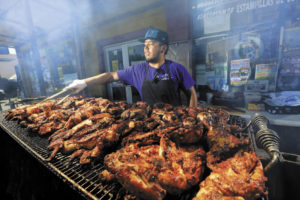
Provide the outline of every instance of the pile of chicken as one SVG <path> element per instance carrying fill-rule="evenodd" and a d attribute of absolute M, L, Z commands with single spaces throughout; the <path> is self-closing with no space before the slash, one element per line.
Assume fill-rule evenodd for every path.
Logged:
<path fill-rule="evenodd" d="M 125 189 L 138 198 L 145 199 L 163 199 L 169 195 L 178 196 L 184 192 L 198 185 L 200 189 L 193 199 L 256 199 L 267 194 L 265 183 L 266 179 L 261 162 L 251 150 L 249 138 L 237 137 L 241 131 L 241 127 L 228 124 L 230 116 L 225 110 L 217 107 L 187 107 L 183 106 L 175 107 L 168 104 L 158 103 L 151 106 L 142 101 L 130 105 L 125 102 L 112 102 L 103 98 L 93 98 L 69 97 L 63 104 L 58 105 L 55 100 L 46 101 L 32 105 L 26 105 L 9 111 L 6 116 L 6 120 L 16 120 L 24 127 L 49 139 L 48 149 L 52 152 L 47 160 L 51 161 L 59 151 L 65 154 L 70 154 L 70 161 L 85 164 L 98 160 L 103 161 L 106 169 L 99 174 L 99 178 L 106 181 L 117 180 Z"/>

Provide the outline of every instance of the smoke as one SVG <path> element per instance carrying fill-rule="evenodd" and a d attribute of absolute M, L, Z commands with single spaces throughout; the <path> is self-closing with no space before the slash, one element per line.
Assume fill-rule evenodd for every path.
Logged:
<path fill-rule="evenodd" d="M 69 63 L 70 67 L 63 67 L 67 69 L 74 67 L 74 50 L 70 48 L 62 53 L 50 54 L 49 50 L 55 46 L 59 48 L 69 48 L 61 45 L 58 41 L 72 40 L 76 26 L 79 27 L 82 22 L 87 21 L 91 19 L 91 10 L 90 1 L 72 0 L 13 0 L 9 1 L 5 0 L 0 0 L 0 37 L 1 45 L 11 47 L 15 47 L 23 62 L 19 66 L 29 74 L 21 77 L 22 81 L 28 86 L 25 92 L 25 96 L 45 95 L 45 90 L 47 94 L 53 92 L 53 88 L 60 88 L 64 85 L 55 85 L 49 82 L 49 76 L 54 77 L 58 76 L 57 71 L 53 68 Z M 7 85 L 3 80 L 2 89 L 7 93 Z M 18 50 L 26 50 L 30 47 L 29 52 Z M 45 59 L 46 55 L 50 56 L 49 59 Z M 52 63 L 46 62 L 50 59 Z M 29 89 L 31 85 L 33 86 L 32 89 Z M 55 52 L 61 52 L 56 49 Z"/>
<path fill-rule="evenodd" d="M 17 45 L 23 45 L 30 41 L 32 34 L 38 38 L 42 38 L 48 40 L 58 39 L 63 36 L 73 23 L 77 23 L 85 20 L 90 17 L 90 8 L 89 1 L 65 0 L 67 1 L 55 0 L 48 1 L 46 0 L 21 0 L 7 1 L 1 0 L 1 17 L 0 15 L 1 23 L 1 28 L 10 34 L 6 39 L 11 40 Z M 75 21 L 76 15 L 78 20 L 80 21 Z"/>

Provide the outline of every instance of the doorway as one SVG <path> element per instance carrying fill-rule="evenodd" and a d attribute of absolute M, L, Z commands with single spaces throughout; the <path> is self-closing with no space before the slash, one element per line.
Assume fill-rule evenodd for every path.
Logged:
<path fill-rule="evenodd" d="M 124 69 L 132 65 L 138 64 L 144 62 L 145 62 L 144 51 L 144 44 L 136 40 L 130 41 L 124 43 L 120 43 L 104 47 L 105 57 L 105 66 L 107 72 L 111 72 Z M 140 100 L 140 97 L 135 87 L 118 82 L 108 83 L 108 93 L 109 99 L 115 101 L 119 101 L 123 100 L 127 101 L 127 103 L 131 104 L 135 102 Z"/>

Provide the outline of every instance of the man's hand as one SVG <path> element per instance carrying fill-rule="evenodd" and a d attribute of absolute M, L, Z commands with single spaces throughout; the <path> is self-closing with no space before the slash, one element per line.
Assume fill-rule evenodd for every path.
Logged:
<path fill-rule="evenodd" d="M 86 84 L 85 80 L 81 79 L 83 80 L 75 79 L 77 80 L 74 80 L 71 84 L 64 88 L 66 90 L 75 90 L 74 93 L 78 93 L 87 87 L 87 82 Z"/>

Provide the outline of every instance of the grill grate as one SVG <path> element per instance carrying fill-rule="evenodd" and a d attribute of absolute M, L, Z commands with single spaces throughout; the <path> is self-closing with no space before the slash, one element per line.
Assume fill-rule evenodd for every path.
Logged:
<path fill-rule="evenodd" d="M 30 132 L 26 129 L 21 127 L 16 121 L 7 121 L 4 119 L 6 112 L 0 112 L 0 125 L 4 131 L 8 134 L 24 148 L 40 162 L 54 173 L 60 178 L 66 181 L 74 190 L 78 191 L 81 195 L 87 199 L 95 199 L 108 200 L 115 199 L 115 190 L 118 190 L 120 186 L 116 183 L 105 183 L 101 182 L 98 178 L 99 172 L 105 167 L 100 163 L 96 163 L 90 167 L 86 166 L 82 166 L 78 163 L 74 162 L 73 161 L 71 166 L 69 160 L 70 155 L 64 155 L 59 152 L 51 162 L 44 161 L 49 157 L 49 151 L 47 150 L 48 142 L 47 137 L 42 137 L 37 135 Z"/>
<path fill-rule="evenodd" d="M 48 143 L 48 137 L 42 137 L 34 133 L 28 132 L 28 130 L 22 127 L 15 121 L 7 121 L 4 119 L 6 112 L 0 112 L 0 126 L 14 139 L 32 155 L 37 158 L 40 162 L 59 177 L 67 182 L 74 190 L 78 191 L 81 195 L 87 199 L 102 200 L 118 199 L 119 192 L 122 191 L 121 186 L 117 183 L 104 183 L 98 179 L 98 175 L 105 167 L 99 162 L 89 167 L 80 165 L 78 162 L 69 162 L 70 155 L 65 155 L 59 152 L 56 155 L 51 162 L 44 161 L 49 157 L 50 153 L 47 149 Z M 231 115 L 228 123 L 232 125 L 236 125 L 244 129 L 247 125 L 245 119 L 239 116 Z M 191 191 L 186 194 L 183 194 L 179 199 L 183 200 L 190 199 L 194 196 Z M 239 137 L 248 136 L 251 138 L 250 130 L 246 129 Z M 260 198 L 264 200 L 268 198 Z M 253 139 L 251 142 L 255 142 Z"/>
<path fill-rule="evenodd" d="M 229 118 L 228 124 L 233 125 L 237 125 L 241 127 L 242 129 L 246 127 L 247 126 L 246 121 L 245 119 L 239 116 L 235 115 L 230 115 L 230 120 Z"/>

